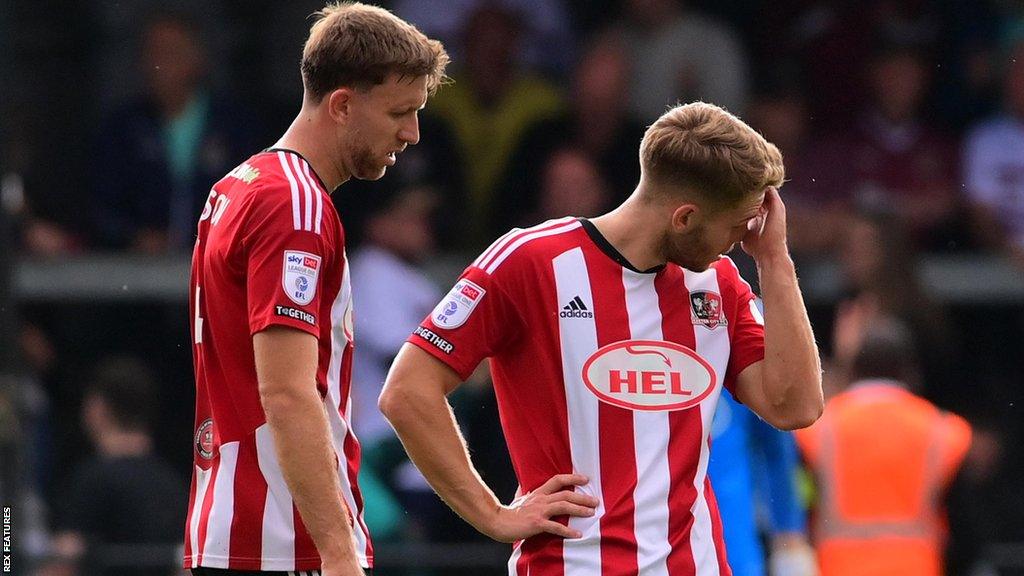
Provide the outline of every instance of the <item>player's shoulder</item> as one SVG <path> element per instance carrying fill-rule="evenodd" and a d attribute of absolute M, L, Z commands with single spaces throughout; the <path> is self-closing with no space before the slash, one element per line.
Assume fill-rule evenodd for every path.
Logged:
<path fill-rule="evenodd" d="M 322 182 L 305 159 L 295 151 L 271 149 L 257 154 L 228 174 L 240 172 L 240 176 L 251 178 L 252 192 L 250 200 L 254 213 L 277 214 L 282 221 L 287 220 L 296 231 L 302 230 L 320 233 L 326 223 L 334 222 L 333 212 L 329 194 Z"/>
<path fill-rule="evenodd" d="M 258 153 L 249 158 L 242 166 L 249 166 L 249 172 L 243 174 L 251 179 L 253 183 L 258 182 L 262 188 L 276 191 L 290 196 L 294 190 L 301 196 L 307 192 L 314 193 L 327 193 L 325 187 L 310 165 L 303 156 L 294 151 L 279 149 L 269 149 Z M 240 169 L 236 168 L 232 173 Z"/>
<path fill-rule="evenodd" d="M 723 294 L 737 295 L 752 292 L 751 286 L 743 277 L 736 263 L 728 255 L 724 255 L 710 266 L 716 271 L 719 287 Z"/>
<path fill-rule="evenodd" d="M 525 264 L 545 259 L 575 240 L 572 234 L 582 229 L 582 223 L 574 216 L 550 220 L 530 228 L 514 228 L 496 240 L 473 261 L 471 267 L 477 268 L 489 275 L 509 270 L 523 268 Z"/>
<path fill-rule="evenodd" d="M 718 260 L 711 264 L 711 268 L 717 271 L 720 283 L 723 280 L 730 281 L 734 281 L 740 277 L 739 269 L 734 261 L 728 255 L 722 255 Z"/>

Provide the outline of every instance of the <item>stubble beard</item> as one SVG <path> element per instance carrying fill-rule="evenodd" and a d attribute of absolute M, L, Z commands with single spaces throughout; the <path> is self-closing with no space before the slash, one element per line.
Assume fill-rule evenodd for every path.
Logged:
<path fill-rule="evenodd" d="M 386 167 L 377 161 L 373 152 L 369 146 L 361 146 L 355 150 L 352 158 L 354 177 L 361 180 L 378 180 L 386 173 Z"/>
<path fill-rule="evenodd" d="M 667 260 L 694 272 L 702 272 L 708 269 L 715 259 L 706 241 L 703 226 L 684 236 L 669 238 L 666 252 Z"/>

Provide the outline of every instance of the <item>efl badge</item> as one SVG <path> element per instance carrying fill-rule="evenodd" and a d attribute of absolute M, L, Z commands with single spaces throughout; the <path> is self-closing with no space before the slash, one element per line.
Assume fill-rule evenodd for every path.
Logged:
<path fill-rule="evenodd" d="M 301 251 L 284 251 L 284 265 L 282 277 L 282 286 L 285 292 L 292 301 L 300 305 L 307 305 L 312 301 L 315 295 L 321 264 L 321 257 Z"/>
<path fill-rule="evenodd" d="M 691 312 L 692 320 L 694 325 L 700 324 L 712 330 L 721 325 L 727 325 L 727 320 L 724 315 L 721 298 L 719 294 L 708 291 L 695 291 L 690 294 Z"/>
<path fill-rule="evenodd" d="M 197 453 L 203 458 L 209 460 L 213 458 L 214 445 L 213 420 L 208 418 L 200 424 L 195 434 L 194 442 Z"/>
<path fill-rule="evenodd" d="M 431 313 L 431 320 L 435 326 L 445 329 L 454 329 L 464 324 L 486 292 L 483 288 L 468 280 L 464 279 L 459 281 Z"/>

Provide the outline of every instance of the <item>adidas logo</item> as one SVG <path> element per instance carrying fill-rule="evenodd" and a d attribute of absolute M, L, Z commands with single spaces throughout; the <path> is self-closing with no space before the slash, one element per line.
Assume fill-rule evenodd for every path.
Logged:
<path fill-rule="evenodd" d="M 593 312 L 589 311 L 582 299 L 577 295 L 566 305 L 561 309 L 559 316 L 562 318 L 593 318 L 594 316 Z"/>

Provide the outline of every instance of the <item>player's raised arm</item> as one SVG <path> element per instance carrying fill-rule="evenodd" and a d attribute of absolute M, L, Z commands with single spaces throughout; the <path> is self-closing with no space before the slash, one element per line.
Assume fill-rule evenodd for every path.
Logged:
<path fill-rule="evenodd" d="M 809 426 L 820 416 L 824 408 L 819 355 L 786 242 L 786 227 L 785 208 L 776 188 L 769 188 L 766 192 L 761 215 L 753 220 L 749 231 L 743 240 L 743 248 L 756 260 L 764 305 L 765 353 L 764 360 L 750 365 L 738 377 L 736 390 L 738 398 L 767 422 L 780 429 L 791 430 Z"/>
<path fill-rule="evenodd" d="M 568 538 L 580 537 L 579 533 L 563 524 L 552 520 L 553 516 L 592 516 L 598 503 L 595 498 L 574 492 L 572 487 L 586 484 L 587 478 L 577 474 L 556 475 L 543 485 L 506 506 L 502 505 L 474 469 L 446 395 L 461 384 L 461 379 L 451 368 L 416 346 L 405 344 L 392 366 L 379 401 L 380 409 L 395 429 L 411 459 L 441 498 L 458 514 L 480 532 L 498 541 L 511 542 L 544 532 Z"/>
<path fill-rule="evenodd" d="M 317 361 L 317 340 L 312 334 L 282 326 L 273 326 L 252 336 L 261 401 L 274 442 L 277 459 L 293 500 L 321 556 L 323 576 L 354 576 L 363 574 L 355 552 L 350 514 L 338 490 L 339 482 L 334 450 L 328 435 L 328 423 L 323 403 L 314 384 Z"/>

